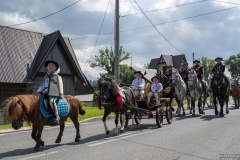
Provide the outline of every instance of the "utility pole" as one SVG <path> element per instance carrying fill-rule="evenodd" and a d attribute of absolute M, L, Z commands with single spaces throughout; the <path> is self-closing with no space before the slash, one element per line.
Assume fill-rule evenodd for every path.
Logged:
<path fill-rule="evenodd" d="M 195 59 L 194 56 L 195 53 L 194 52 L 192 53 L 193 61 L 193 63 Z M 194 67 L 194 62 L 193 65 Z"/>
<path fill-rule="evenodd" d="M 114 35 L 114 43 L 115 45 L 114 44 L 115 56 L 115 76 L 117 80 L 118 83 L 119 81 L 119 0 L 115 0 L 115 22 L 114 26 L 115 30 Z"/>

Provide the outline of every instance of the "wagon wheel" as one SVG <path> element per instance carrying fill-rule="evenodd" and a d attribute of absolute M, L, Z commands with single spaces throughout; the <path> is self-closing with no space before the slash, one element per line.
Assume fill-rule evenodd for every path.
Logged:
<path fill-rule="evenodd" d="M 164 110 L 162 108 L 158 108 L 156 111 L 156 121 L 158 128 L 161 128 L 163 124 L 163 118 Z"/>
<path fill-rule="evenodd" d="M 142 115 L 140 114 L 134 114 L 134 119 L 136 124 L 140 124 L 141 123 Z"/>
<path fill-rule="evenodd" d="M 166 119 L 169 125 L 170 124 L 172 123 L 172 111 L 170 107 L 168 106 L 165 112 Z"/>

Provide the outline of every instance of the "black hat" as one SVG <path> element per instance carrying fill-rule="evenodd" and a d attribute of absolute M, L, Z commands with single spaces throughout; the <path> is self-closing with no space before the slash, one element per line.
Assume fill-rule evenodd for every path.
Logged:
<path fill-rule="evenodd" d="M 170 67 L 173 67 L 173 65 L 168 65 L 168 69 Z"/>
<path fill-rule="evenodd" d="M 160 79 L 156 76 L 155 76 L 151 78 L 152 83 L 153 81 L 153 79 L 156 78 L 159 80 Z"/>
<path fill-rule="evenodd" d="M 200 63 L 200 61 L 199 60 L 195 60 L 195 61 L 192 62 L 194 63 L 196 62 Z"/>
<path fill-rule="evenodd" d="M 218 59 L 222 61 L 224 60 L 220 57 L 218 57 L 214 60 L 217 61 Z"/>
<path fill-rule="evenodd" d="M 134 74 L 138 73 L 142 75 L 143 77 L 143 73 L 140 71 L 135 71 Z"/>
<path fill-rule="evenodd" d="M 54 63 L 57 68 L 56 71 L 59 67 L 59 65 L 56 61 L 50 60 L 45 62 L 45 67 L 47 67 L 49 63 Z"/>

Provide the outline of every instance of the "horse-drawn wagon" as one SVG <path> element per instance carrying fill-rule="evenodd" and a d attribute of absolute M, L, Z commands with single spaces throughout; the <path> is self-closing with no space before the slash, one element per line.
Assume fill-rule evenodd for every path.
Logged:
<path fill-rule="evenodd" d="M 147 84 L 145 88 L 145 95 L 143 99 L 141 98 L 140 97 L 140 89 L 138 89 L 139 93 L 135 98 L 135 104 L 131 104 L 131 112 L 133 113 L 127 112 L 126 115 L 126 120 L 125 127 L 127 127 L 128 121 L 131 118 L 133 118 L 136 124 L 140 124 L 142 119 L 146 119 L 155 118 L 157 126 L 160 128 L 162 127 L 163 123 L 164 115 L 169 125 L 170 124 L 172 123 L 172 110 L 170 106 L 169 107 L 170 98 L 162 98 L 160 95 L 159 98 L 160 104 L 155 103 L 157 102 L 154 96 L 151 97 L 150 102 L 147 101 L 147 96 L 149 92 L 149 88 L 150 84 Z"/>

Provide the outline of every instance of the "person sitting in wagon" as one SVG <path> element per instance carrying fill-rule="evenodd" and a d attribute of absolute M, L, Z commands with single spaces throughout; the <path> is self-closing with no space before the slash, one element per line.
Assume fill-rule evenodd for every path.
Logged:
<path fill-rule="evenodd" d="M 151 80 L 153 83 L 151 86 L 151 92 L 149 92 L 148 97 L 148 102 L 149 104 L 152 96 L 153 95 L 154 95 L 156 100 L 156 105 L 160 105 L 159 96 L 160 92 L 161 93 L 163 89 L 163 87 L 161 83 L 159 83 L 159 78 L 156 76 L 155 76 L 151 78 Z"/>
<path fill-rule="evenodd" d="M 139 95 L 140 93 L 140 98 L 143 99 L 144 99 L 144 94 L 145 82 L 143 78 L 141 77 L 143 77 L 143 73 L 140 71 L 135 71 L 134 73 L 136 78 L 132 81 L 132 83 L 131 88 L 133 89 L 135 97 Z"/>

